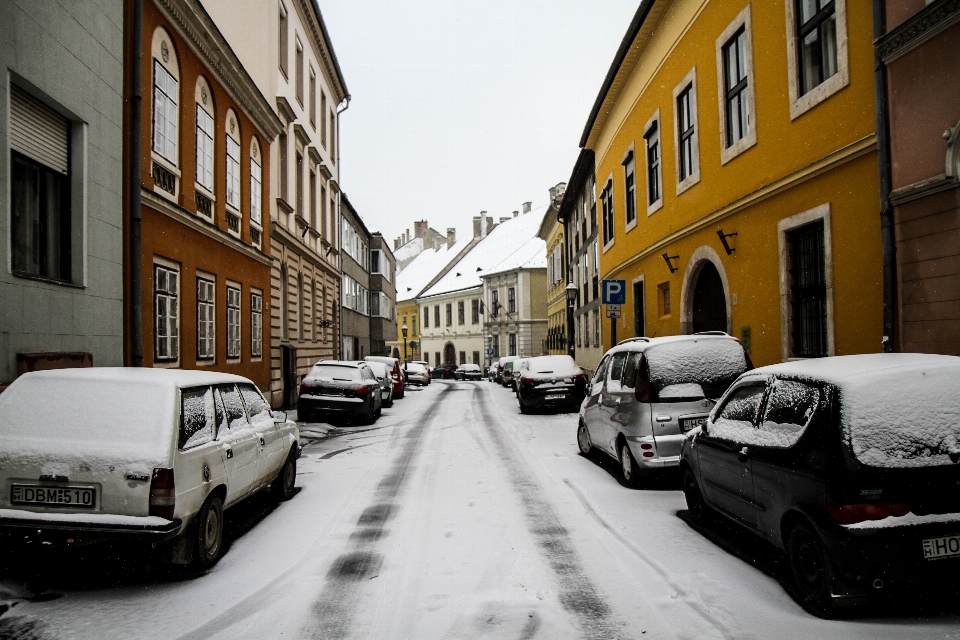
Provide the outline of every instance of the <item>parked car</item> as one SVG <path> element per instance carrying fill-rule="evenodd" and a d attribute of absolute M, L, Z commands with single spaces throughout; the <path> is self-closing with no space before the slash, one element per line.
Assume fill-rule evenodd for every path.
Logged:
<path fill-rule="evenodd" d="M 573 358 L 567 355 L 535 357 L 523 360 L 517 374 L 519 378 L 517 395 L 521 413 L 528 413 L 536 409 L 559 406 L 578 409 L 585 396 L 586 390 L 586 377 Z"/>
<path fill-rule="evenodd" d="M 366 361 L 366 363 L 372 370 L 381 388 L 381 397 L 382 407 L 392 407 L 394 403 L 393 394 L 393 380 L 389 370 L 386 364 L 375 361 Z"/>
<path fill-rule="evenodd" d="M 356 419 L 362 424 L 372 424 L 381 414 L 382 406 L 380 385 L 367 362 L 323 360 L 313 366 L 301 383 L 298 407 L 298 415 L 301 421 L 311 422 L 320 421 L 329 422 L 339 418 Z"/>
<path fill-rule="evenodd" d="M 367 356 L 363 359 L 368 362 L 380 362 L 388 366 L 390 370 L 393 383 L 393 393 L 394 399 L 404 398 L 406 379 L 401 367 L 399 359 L 385 356 Z"/>
<path fill-rule="evenodd" d="M 148 368 L 92 368 L 43 371 L 21 375 L 0 397 L 0 531 L 55 544 L 80 544 L 115 539 L 133 540 L 161 548 L 163 560 L 205 568 L 215 565 L 224 551 L 224 511 L 268 485 L 281 500 L 294 496 L 299 442 L 299 428 L 282 413 L 274 413 L 255 385 L 244 377 L 220 373 Z"/>
<path fill-rule="evenodd" d="M 518 358 L 508 363 L 509 378 L 505 377 L 507 384 L 515 394 L 518 393 L 518 382 L 520 369 L 528 360 L 528 358 Z"/>
<path fill-rule="evenodd" d="M 424 386 L 430 384 L 431 379 L 426 367 L 418 363 L 412 362 L 406 364 L 404 367 L 404 371 L 410 384 L 415 384 L 419 386 Z"/>
<path fill-rule="evenodd" d="M 805 603 L 823 614 L 844 603 L 858 603 L 897 586 L 930 587 L 942 582 L 960 583 L 960 411 L 960 357 L 917 354 L 874 354 L 816 359 L 762 367 L 740 377 L 719 402 L 701 429 L 693 430 L 682 445 L 683 486 L 691 516 L 700 522 L 715 512 L 785 550 L 796 586 Z"/>
<path fill-rule="evenodd" d="M 499 380 L 501 385 L 507 387 L 511 387 L 511 378 L 515 361 L 520 358 L 517 356 L 509 356 L 501 358 L 500 363 L 501 371 L 500 369 Z"/>
<path fill-rule="evenodd" d="M 482 372 L 479 365 L 475 364 L 466 363 L 460 365 L 455 371 L 455 379 L 460 380 L 473 380 L 480 381 L 482 378 Z"/>
<path fill-rule="evenodd" d="M 455 372 L 457 368 L 457 365 L 450 363 L 444 363 L 435 368 L 433 372 L 435 377 L 439 378 L 450 379 L 455 378 Z"/>
<path fill-rule="evenodd" d="M 411 361 L 421 365 L 422 365 L 426 368 L 428 375 L 428 377 L 432 380 L 433 367 L 429 365 L 429 363 L 425 361 Z"/>
<path fill-rule="evenodd" d="M 657 338 L 635 338 L 621 343 L 608 351 L 601 360 L 580 410 L 577 439 L 580 450 L 585 455 L 595 448 L 619 461 L 625 484 L 637 486 L 644 476 L 679 464 L 680 447 L 684 434 L 704 422 L 716 400 L 739 375 L 753 367 L 739 340 L 725 334 L 717 333 L 684 335 Z"/>
<path fill-rule="evenodd" d="M 492 382 L 496 382 L 499 372 L 499 360 L 491 364 L 487 371 L 487 379 Z"/>

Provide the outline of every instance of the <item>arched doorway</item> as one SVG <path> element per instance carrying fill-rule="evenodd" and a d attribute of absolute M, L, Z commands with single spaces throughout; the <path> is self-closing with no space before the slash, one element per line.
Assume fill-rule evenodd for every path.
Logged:
<path fill-rule="evenodd" d="M 697 277 L 693 296 L 692 327 L 694 333 L 709 331 L 727 331 L 727 311 L 723 284 L 720 274 L 712 262 L 704 261 Z"/>
<path fill-rule="evenodd" d="M 444 347 L 443 359 L 444 363 L 456 364 L 456 356 L 455 349 L 453 344 L 448 342 Z"/>

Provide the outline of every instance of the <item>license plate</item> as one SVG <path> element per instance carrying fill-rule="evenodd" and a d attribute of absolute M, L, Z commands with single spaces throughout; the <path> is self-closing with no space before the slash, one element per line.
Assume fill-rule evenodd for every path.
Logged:
<path fill-rule="evenodd" d="M 88 487 L 59 487 L 24 485 L 11 485 L 11 503 L 16 504 L 82 508 L 94 509 L 96 501 L 96 489 Z"/>
<path fill-rule="evenodd" d="M 924 557 L 930 560 L 954 556 L 960 556 L 960 535 L 955 535 L 923 540 L 922 542 Z"/>
<path fill-rule="evenodd" d="M 700 417 L 698 418 L 688 418 L 680 420 L 680 427 L 683 432 L 687 432 L 699 426 L 701 426 L 706 422 L 707 418 L 705 417 Z"/>
<path fill-rule="evenodd" d="M 559 400 L 564 399 L 566 398 L 566 394 L 550 394 L 545 396 L 546 401 L 547 400 Z"/>

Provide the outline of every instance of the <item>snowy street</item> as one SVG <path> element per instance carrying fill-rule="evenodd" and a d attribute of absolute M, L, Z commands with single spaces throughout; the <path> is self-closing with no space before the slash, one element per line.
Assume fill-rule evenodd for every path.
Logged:
<path fill-rule="evenodd" d="M 370 427 L 300 424 L 305 449 L 298 463 L 297 496 L 277 506 L 265 492 L 226 512 L 229 547 L 218 566 L 197 577 L 148 562 L 119 548 L 45 549 L 3 555 L 0 564 L 0 638 L 152 638 L 818 638 L 960 638 L 960 605 L 891 611 L 887 617 L 824 621 L 804 611 L 776 580 L 784 561 L 770 548 L 721 527 L 702 533 L 688 525 L 678 480 L 670 475 L 636 491 L 618 484 L 616 463 L 578 455 L 575 413 L 520 415 L 513 393 L 493 383 L 440 381 L 412 389 Z"/>

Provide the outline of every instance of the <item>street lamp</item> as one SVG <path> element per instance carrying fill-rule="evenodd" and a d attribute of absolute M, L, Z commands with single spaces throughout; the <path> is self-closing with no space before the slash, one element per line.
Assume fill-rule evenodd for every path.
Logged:
<path fill-rule="evenodd" d="M 565 292 L 568 305 L 567 340 L 567 344 L 568 352 L 572 358 L 575 356 L 574 325 L 574 307 L 579 295 L 579 288 L 571 282 L 569 282 L 565 288 Z"/>
<path fill-rule="evenodd" d="M 406 368 L 407 358 L 407 344 L 408 328 L 405 321 L 401 328 L 401 330 L 404 342 L 404 368 Z"/>

